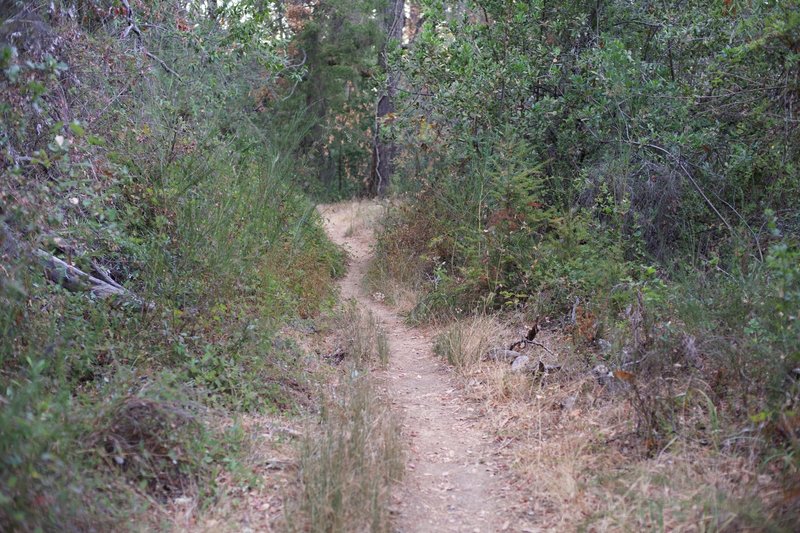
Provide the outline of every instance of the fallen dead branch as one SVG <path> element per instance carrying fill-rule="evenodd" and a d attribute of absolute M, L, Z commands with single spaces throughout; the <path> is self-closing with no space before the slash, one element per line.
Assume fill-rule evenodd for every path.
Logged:
<path fill-rule="evenodd" d="M 0 227 L 0 250 L 5 255 L 12 257 L 18 256 L 24 253 L 36 258 L 44 269 L 45 277 L 49 280 L 73 292 L 88 292 L 94 296 L 103 299 L 113 296 L 120 297 L 139 306 L 150 308 L 154 307 L 153 303 L 147 302 L 112 279 L 110 274 L 98 265 L 94 265 L 97 276 L 89 274 L 46 251 L 37 248 L 31 249 L 20 243 L 7 225 L 3 223 Z"/>
<path fill-rule="evenodd" d="M 89 292 L 93 295 L 102 298 L 116 295 L 126 297 L 141 303 L 140 299 L 132 293 L 115 282 L 112 283 L 95 277 L 40 249 L 36 249 L 32 252 L 40 261 L 45 270 L 45 275 L 49 280 L 62 286 L 73 292 Z"/>

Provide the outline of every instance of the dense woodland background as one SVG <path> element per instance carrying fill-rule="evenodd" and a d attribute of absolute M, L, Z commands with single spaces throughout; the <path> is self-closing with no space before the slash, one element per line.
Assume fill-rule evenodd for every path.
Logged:
<path fill-rule="evenodd" d="M 395 198 L 381 231 L 370 281 L 377 290 L 399 280 L 420 295 L 409 320 L 445 322 L 475 313 L 522 313 L 530 322 L 568 332 L 588 368 L 600 363 L 649 382 L 638 404 L 643 453 L 653 453 L 687 429 L 658 393 L 688 375 L 701 381 L 715 421 L 702 431 L 748 436 L 748 445 L 735 453 L 752 454 L 786 487 L 775 505 L 755 512 L 752 519 L 790 528 L 797 519 L 800 422 L 800 4 L 796 1 L 713 0 L 437 1 L 254 0 L 228 1 L 123 0 L 4 1 L 0 2 L 0 254 L 0 529 L 110 529 L 190 490 L 213 498 L 213 479 L 239 467 L 241 428 L 214 423 L 215 417 L 254 411 L 302 412 L 307 398 L 299 348 L 280 334 L 286 324 L 303 324 L 332 306 L 345 259 L 322 232 L 314 202 L 375 195 Z"/>

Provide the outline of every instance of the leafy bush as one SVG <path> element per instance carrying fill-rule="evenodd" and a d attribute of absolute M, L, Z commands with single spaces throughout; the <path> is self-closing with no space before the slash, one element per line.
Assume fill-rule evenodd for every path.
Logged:
<path fill-rule="evenodd" d="M 306 116 L 282 116 L 280 121 L 257 110 L 252 92 L 277 75 L 294 75 L 291 59 L 255 38 L 236 42 L 235 31 L 173 2 L 132 3 L 132 14 L 107 2 L 79 3 L 77 15 L 56 1 L 50 19 L 43 4 L 13 5 L 0 36 L 0 132 L 0 257 L 0 488 L 0 529 L 37 530 L 126 528 L 128 515 L 140 521 L 149 503 L 186 494 L 204 499 L 212 495 L 216 475 L 238 452 L 237 440 L 220 429 L 211 413 L 294 409 L 303 383 L 297 350 L 281 341 L 276 332 L 289 317 L 315 315 L 333 301 L 332 280 L 343 271 L 343 254 L 327 240 L 313 206 L 296 188 L 294 156 L 307 126 Z M 122 295 L 104 298 L 41 263 L 54 257 L 122 289 Z M 44 32 L 54 39 L 40 40 L 28 32 Z M 179 21 L 192 18 L 189 32 Z M 20 25 L 23 31 L 6 33 L 5 29 Z"/>
<path fill-rule="evenodd" d="M 680 425 L 667 391 L 673 380 L 699 379 L 717 417 L 730 424 L 731 433 L 756 422 L 777 438 L 766 439 L 794 457 L 797 439 L 793 423 L 797 402 L 797 194 L 799 190 L 796 44 L 800 19 L 796 3 L 692 3 L 656 5 L 613 1 L 559 3 L 467 2 L 460 11 L 429 2 L 416 41 L 394 52 L 394 64 L 405 76 L 395 126 L 403 187 L 412 191 L 379 236 L 376 272 L 402 280 L 420 292 L 411 321 L 447 320 L 494 310 L 521 310 L 528 321 L 544 318 L 570 332 L 587 364 L 603 363 L 653 382 L 651 391 L 637 399 L 649 427 L 643 434 L 668 435 Z M 457 362 L 464 359 L 462 331 L 453 326 L 441 338 L 440 351 Z"/>

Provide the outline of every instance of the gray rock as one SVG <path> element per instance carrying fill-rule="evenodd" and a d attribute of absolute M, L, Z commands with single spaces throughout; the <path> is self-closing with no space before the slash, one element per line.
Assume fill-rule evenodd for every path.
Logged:
<path fill-rule="evenodd" d="M 606 354 L 610 353 L 612 346 L 611 342 L 605 339 L 600 338 L 595 341 L 597 345 L 600 349 L 601 353 Z"/>
<path fill-rule="evenodd" d="M 511 366 L 511 371 L 517 373 L 523 372 L 527 371 L 530 364 L 530 357 L 523 355 L 519 355 L 513 362 Z"/>
<path fill-rule="evenodd" d="M 577 400 L 577 396 L 573 395 L 568 397 L 561 402 L 560 407 L 567 412 L 572 411 L 574 407 Z"/>
<path fill-rule="evenodd" d="M 592 369 L 592 373 L 597 380 L 602 386 L 606 386 L 612 383 L 614 379 L 613 373 L 611 371 L 607 366 L 603 364 L 599 364 Z"/>
<path fill-rule="evenodd" d="M 514 361 L 519 357 L 523 355 L 519 352 L 502 348 L 492 348 L 485 354 L 485 359 L 493 361 L 510 363 Z"/>
<path fill-rule="evenodd" d="M 511 371 L 517 373 L 526 372 L 535 376 L 545 376 L 560 370 L 562 366 L 548 365 L 540 360 L 532 361 L 529 356 L 521 355 L 514 360 L 511 366 Z"/>

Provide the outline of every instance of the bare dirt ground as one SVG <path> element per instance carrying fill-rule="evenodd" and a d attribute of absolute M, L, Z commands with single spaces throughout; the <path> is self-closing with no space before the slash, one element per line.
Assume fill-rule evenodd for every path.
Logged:
<path fill-rule="evenodd" d="M 343 203 L 319 208 L 332 241 L 346 248 L 350 256 L 350 268 L 341 285 L 343 299 L 355 299 L 359 305 L 372 312 L 389 337 L 390 358 L 384 381 L 387 393 L 403 418 L 403 432 L 408 451 L 406 475 L 396 495 L 397 530 L 403 532 L 457 531 L 462 532 L 520 531 L 521 527 L 505 509 L 511 488 L 506 486 L 502 474 L 505 468 L 491 448 L 492 436 L 481 427 L 477 405 L 466 400 L 448 369 L 436 359 L 432 349 L 433 330 L 408 327 L 396 312 L 380 301 L 380 295 L 368 295 L 361 286 L 370 260 L 373 240 L 371 219 L 381 210 L 379 205 L 367 203 Z"/>

